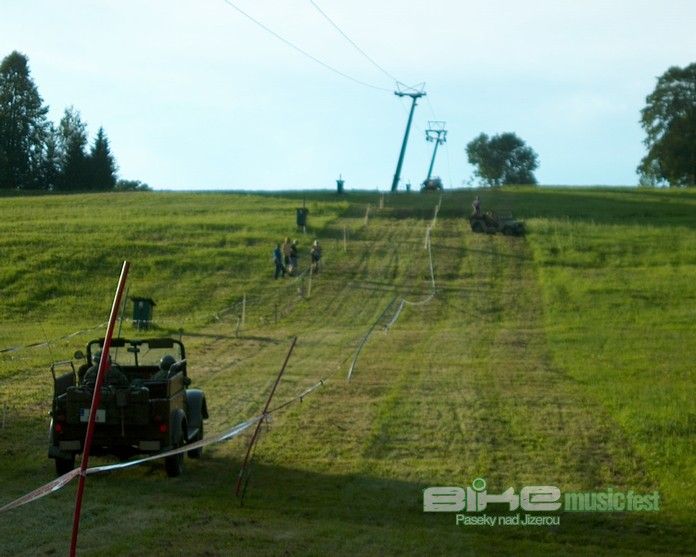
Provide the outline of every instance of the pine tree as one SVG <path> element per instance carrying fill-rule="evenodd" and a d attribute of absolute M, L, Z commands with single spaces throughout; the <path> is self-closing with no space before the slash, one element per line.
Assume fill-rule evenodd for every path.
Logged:
<path fill-rule="evenodd" d="M 90 172 L 86 151 L 87 139 L 86 124 L 82 122 L 79 111 L 71 107 L 67 107 L 60 122 L 58 132 L 61 157 L 61 171 L 57 189 L 65 191 L 74 190 L 87 190 L 90 186 L 89 176 Z"/>
<path fill-rule="evenodd" d="M 89 158 L 90 174 L 90 189 L 103 190 L 109 190 L 114 189 L 116 182 L 116 173 L 117 167 L 113 156 L 111 153 L 108 139 L 102 127 L 100 127 L 91 150 Z"/>
<path fill-rule="evenodd" d="M 48 191 L 52 191 L 57 189 L 59 185 L 61 168 L 61 158 L 60 141 L 58 132 L 53 124 L 49 123 L 47 129 L 42 160 L 40 168 L 40 188 Z"/>
<path fill-rule="evenodd" d="M 26 56 L 15 50 L 0 63 L 0 188 L 11 189 L 33 188 L 40 185 L 42 159 L 48 124 L 46 117 L 49 108 L 45 106 L 31 77 Z"/>

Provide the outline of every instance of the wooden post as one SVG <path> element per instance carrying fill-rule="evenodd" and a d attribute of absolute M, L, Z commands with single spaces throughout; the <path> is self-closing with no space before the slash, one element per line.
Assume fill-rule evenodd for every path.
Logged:
<path fill-rule="evenodd" d="M 310 298 L 311 294 L 312 275 L 313 267 L 311 266 L 310 265 L 308 282 L 307 293 L 307 298 Z"/>
<path fill-rule="evenodd" d="M 380 194 L 379 207 L 380 210 L 384 208 L 384 193 Z"/>
<path fill-rule="evenodd" d="M 292 353 L 298 338 L 294 336 L 291 345 L 284 362 L 280 370 L 266 402 L 264 409 L 250 440 L 244 460 L 238 476 L 236 487 L 236 495 L 240 497 L 242 485 L 249 461 L 252 450 L 257 439 L 262 425 L 268 418 L 269 414 L 268 410 L 272 399 Z"/>
<path fill-rule="evenodd" d="M 368 204 L 366 208 L 366 210 L 364 220 L 364 225 L 367 226 L 368 224 L 369 217 L 370 205 Z"/>
<path fill-rule="evenodd" d="M 347 231 L 345 225 L 343 228 L 343 245 L 344 253 L 348 252 L 347 251 Z"/>

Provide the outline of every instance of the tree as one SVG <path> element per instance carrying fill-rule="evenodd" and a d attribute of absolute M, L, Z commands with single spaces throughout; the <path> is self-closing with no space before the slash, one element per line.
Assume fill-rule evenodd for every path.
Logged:
<path fill-rule="evenodd" d="M 152 191 L 149 185 L 138 180 L 131 180 L 121 179 L 117 181 L 115 188 L 116 191 Z"/>
<path fill-rule="evenodd" d="M 79 111 L 71 107 L 67 107 L 59 125 L 58 133 L 61 156 L 61 174 L 57 189 L 65 191 L 72 190 L 85 190 L 90 188 L 89 171 L 89 166 L 86 151 L 87 139 L 86 124 L 82 122 Z"/>
<path fill-rule="evenodd" d="M 61 175 L 61 166 L 62 162 L 61 157 L 60 140 L 58 132 L 53 124 L 49 122 L 47 127 L 42 158 L 39 170 L 39 187 L 48 191 L 52 191 L 58 188 Z"/>
<path fill-rule="evenodd" d="M 538 166 L 538 156 L 531 147 L 513 133 L 505 133 L 488 137 L 485 133 L 481 134 L 469 143 L 466 148 L 469 163 L 476 167 L 475 174 L 487 184 L 493 186 L 505 184 L 536 184 L 536 179 L 533 172 Z"/>
<path fill-rule="evenodd" d="M 646 99 L 646 105 L 641 112 L 641 124 L 647 136 L 644 142 L 648 150 L 637 169 L 641 177 L 641 183 L 657 184 L 666 182 L 674 186 L 696 186 L 696 62 L 684 68 L 670 67 L 658 80 L 655 89 Z"/>
<path fill-rule="evenodd" d="M 88 163 L 90 168 L 89 176 L 90 188 L 98 190 L 110 190 L 114 188 L 116 184 L 116 164 L 110 150 L 108 139 L 102 127 L 100 127 L 91 150 Z"/>
<path fill-rule="evenodd" d="M 27 57 L 15 50 L 0 63 L 0 188 L 15 189 L 29 188 L 38 186 L 48 124 L 46 118 L 48 108 L 44 104 L 30 75 Z"/>

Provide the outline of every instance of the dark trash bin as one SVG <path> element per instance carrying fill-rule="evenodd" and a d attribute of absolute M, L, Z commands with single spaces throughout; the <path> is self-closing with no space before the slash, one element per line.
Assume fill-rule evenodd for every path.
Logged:
<path fill-rule="evenodd" d="M 297 226 L 304 229 L 307 225 L 307 218 L 309 211 L 306 207 L 296 208 L 296 218 Z"/>
<path fill-rule="evenodd" d="M 145 330 L 149 329 L 152 322 L 153 309 L 156 304 L 151 298 L 131 297 L 133 304 L 133 324 L 140 330 Z"/>

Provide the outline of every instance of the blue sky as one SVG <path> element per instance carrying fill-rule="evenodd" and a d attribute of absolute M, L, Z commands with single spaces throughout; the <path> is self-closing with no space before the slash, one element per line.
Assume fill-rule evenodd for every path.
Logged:
<path fill-rule="evenodd" d="M 348 187 L 386 189 L 390 186 L 407 117 L 407 102 L 392 95 L 394 83 L 351 46 L 321 15 L 309 0 L 232 0 L 235 4 L 328 65 L 387 91 L 357 85 L 306 58 L 250 22 L 222 0 L 152 1 L 3 0 L 0 10 L 0 57 L 18 49 L 29 57 L 32 74 L 55 122 L 68 104 L 76 106 L 93 134 L 104 125 L 123 178 L 140 179 L 159 189 L 261 189 L 332 188 L 340 172 Z M 637 182 L 635 169 L 644 151 L 638 114 L 658 77 L 671 65 L 683 66 L 696 60 L 696 3 L 692 0 L 546 0 L 522 2 L 511 0 L 314 0 L 374 61 L 407 85 L 425 81 L 428 99 L 418 105 L 400 184 L 424 180 L 433 146 L 423 139 L 428 120 L 446 120 L 449 141 L 438 154 L 435 171 L 449 187 L 469 182 L 473 169 L 466 163 L 465 144 L 480 133 L 515 132 L 537 151 L 541 162 L 536 176 L 542 184 L 631 185 Z"/>

